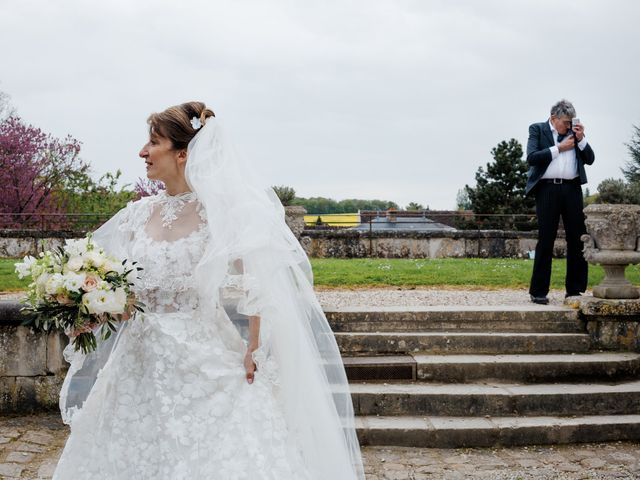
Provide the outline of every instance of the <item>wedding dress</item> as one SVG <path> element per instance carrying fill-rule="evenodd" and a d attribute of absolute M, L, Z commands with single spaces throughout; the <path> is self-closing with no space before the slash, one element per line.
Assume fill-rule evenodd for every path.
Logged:
<path fill-rule="evenodd" d="M 220 125 L 208 123 L 189 146 L 188 179 L 193 191 L 173 197 L 164 192 L 129 204 L 93 234 L 96 242 L 114 255 L 136 261 L 143 268 L 133 290 L 146 307 L 144 312 L 123 323 L 109 340 L 101 342 L 95 354 L 84 355 L 67 346 L 65 353 L 71 365 L 61 392 L 62 417 L 72 428 L 54 475 L 54 480 L 114 479 L 209 479 L 348 480 L 364 478 L 349 392 L 336 344 L 309 282 L 307 261 L 291 232 L 280 226 L 279 211 L 244 180 L 230 183 L 228 168 L 236 169 L 220 151 Z M 253 355 L 257 368 L 253 384 L 246 382 L 244 365 L 246 321 L 248 314 L 261 316 L 260 347 Z M 214 191 L 234 205 L 211 202 Z M 237 208 L 244 209 L 249 225 L 243 224 Z M 212 183 L 206 169 L 214 168 L 217 180 Z M 217 144 L 217 155 L 211 156 L 211 144 Z M 269 229 L 263 223 L 266 217 L 272 222 Z M 239 189 L 241 196 L 225 189 Z"/>

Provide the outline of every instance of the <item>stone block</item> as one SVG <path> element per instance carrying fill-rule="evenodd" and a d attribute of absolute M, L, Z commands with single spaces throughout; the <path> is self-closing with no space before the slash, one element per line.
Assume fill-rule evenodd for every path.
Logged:
<path fill-rule="evenodd" d="M 68 337 L 62 333 L 52 332 L 47 335 L 46 365 L 47 373 L 56 375 L 64 373 L 68 368 L 68 363 L 64 360 L 63 351 L 69 341 Z"/>
<path fill-rule="evenodd" d="M 46 336 L 34 332 L 29 328 L 21 326 L 12 326 L 0 325 L 0 376 L 27 376 L 46 375 L 47 357 L 47 347 Z"/>
<path fill-rule="evenodd" d="M 577 309 L 580 317 L 590 335 L 592 345 L 596 348 L 610 350 L 618 350 L 640 352 L 640 299 L 605 299 L 589 296 L 569 297 L 564 303 L 568 306 Z"/>

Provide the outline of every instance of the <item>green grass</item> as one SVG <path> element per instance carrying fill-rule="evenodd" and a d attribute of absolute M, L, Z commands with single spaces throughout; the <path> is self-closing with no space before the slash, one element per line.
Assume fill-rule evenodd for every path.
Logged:
<path fill-rule="evenodd" d="M 405 287 L 436 286 L 484 288 L 526 288 L 529 284 L 533 261 L 522 259 L 461 259 L 448 258 L 440 259 L 312 259 L 316 286 L 331 287 L 371 287 L 400 286 Z M 564 277 L 566 266 L 566 260 L 558 259 L 553 261 L 551 289 L 564 289 Z M 589 266 L 589 287 L 598 284 L 603 278 L 603 269 L 598 266 Z M 640 268 L 633 266 L 627 269 L 627 278 L 635 284 L 640 283 Z"/>
<path fill-rule="evenodd" d="M 14 262 L 15 263 L 20 260 L 14 259 L 0 258 L 0 292 L 15 291 L 25 289 L 29 282 L 25 280 L 19 280 L 15 272 Z"/>
<path fill-rule="evenodd" d="M 466 288 L 528 288 L 532 266 L 532 260 L 518 259 L 449 259 L 312 259 L 316 286 L 333 288 L 348 287 L 409 287 L 436 286 Z M 14 291 L 24 289 L 28 282 L 17 278 L 14 272 L 15 259 L 0 259 L 0 291 Z M 551 289 L 564 289 L 565 259 L 558 259 L 553 261 Z M 595 285 L 603 279 L 603 272 L 600 266 L 589 266 L 589 286 Z M 633 284 L 640 284 L 640 266 L 629 266 L 627 270 L 627 277 Z"/>

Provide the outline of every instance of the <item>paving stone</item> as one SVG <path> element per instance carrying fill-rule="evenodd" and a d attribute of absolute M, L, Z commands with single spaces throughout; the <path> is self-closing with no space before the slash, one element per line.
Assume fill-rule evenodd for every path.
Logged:
<path fill-rule="evenodd" d="M 20 432 L 14 429 L 4 428 L 0 428 L 0 436 L 14 439 L 20 436 Z"/>
<path fill-rule="evenodd" d="M 580 462 L 584 467 L 589 468 L 599 468 L 603 466 L 607 463 L 606 461 L 600 458 L 585 458 Z"/>
<path fill-rule="evenodd" d="M 567 472 L 578 472 L 582 469 L 579 465 L 568 463 L 561 463 L 556 466 L 560 471 Z"/>
<path fill-rule="evenodd" d="M 6 463 L 0 463 L 0 478 L 6 478 L 4 477 L 13 478 L 19 478 L 24 469 L 25 468 L 21 465 Z"/>
<path fill-rule="evenodd" d="M 6 462 L 17 463 L 27 463 L 32 461 L 34 457 L 34 453 L 22 452 L 10 452 L 6 458 Z"/>
<path fill-rule="evenodd" d="M 53 459 L 55 460 L 50 460 L 46 461 L 42 464 L 38 470 L 38 476 L 40 479 L 51 478 L 55 470 L 57 463 L 57 459 Z"/>
<path fill-rule="evenodd" d="M 28 443 L 20 442 L 16 442 L 11 444 L 11 448 L 15 451 L 26 452 L 38 453 L 42 453 L 46 451 L 44 447 Z"/>
<path fill-rule="evenodd" d="M 43 445 L 50 445 L 54 437 L 50 434 L 42 432 L 28 432 L 21 437 L 21 441 Z"/>

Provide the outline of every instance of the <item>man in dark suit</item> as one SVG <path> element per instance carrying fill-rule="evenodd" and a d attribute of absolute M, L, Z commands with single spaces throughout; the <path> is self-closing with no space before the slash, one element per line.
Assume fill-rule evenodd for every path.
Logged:
<path fill-rule="evenodd" d="M 575 109 L 571 103 L 562 99 L 552 107 L 548 121 L 532 124 L 529 128 L 529 136 L 527 146 L 527 160 L 529 167 L 526 194 L 534 194 L 539 228 L 534 263 L 529 292 L 533 303 L 548 304 L 547 294 L 549 290 L 553 249 L 560 217 L 562 218 L 566 235 L 567 249 L 567 269 L 565 282 L 566 296 L 578 295 L 586 290 L 587 285 L 588 265 L 583 256 L 581 235 L 586 233 L 583 210 L 583 198 L 581 185 L 587 182 L 584 164 L 591 165 L 595 158 L 594 153 L 585 136 L 583 126 L 576 117 Z"/>

